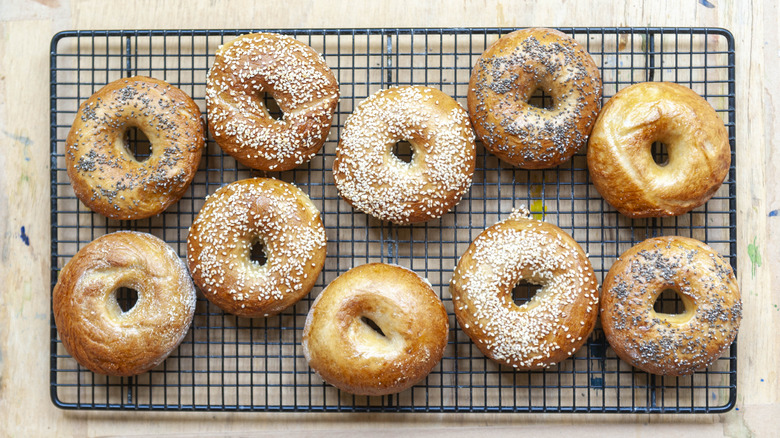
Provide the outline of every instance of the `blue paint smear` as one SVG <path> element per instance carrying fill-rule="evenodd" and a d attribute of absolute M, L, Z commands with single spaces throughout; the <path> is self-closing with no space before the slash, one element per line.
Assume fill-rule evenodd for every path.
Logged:
<path fill-rule="evenodd" d="M 591 387 L 599 388 L 603 388 L 604 386 L 604 382 L 602 378 L 598 377 L 592 377 L 590 381 Z"/>
<path fill-rule="evenodd" d="M 778 216 L 778 210 L 771 210 L 768 215 L 769 217 L 773 217 Z"/>
<path fill-rule="evenodd" d="M 716 6 L 714 4 L 707 0 L 699 0 L 699 3 L 708 8 L 715 8 Z"/>
<path fill-rule="evenodd" d="M 22 240 L 25 244 L 27 246 L 29 246 L 29 236 L 26 234 L 24 225 L 21 228 L 21 234 L 20 236 Z"/>
<path fill-rule="evenodd" d="M 25 136 L 21 135 L 16 135 L 8 131 L 4 130 L 3 129 L 3 133 L 14 140 L 20 143 L 24 146 L 27 147 L 31 145 L 33 141 L 29 138 Z"/>

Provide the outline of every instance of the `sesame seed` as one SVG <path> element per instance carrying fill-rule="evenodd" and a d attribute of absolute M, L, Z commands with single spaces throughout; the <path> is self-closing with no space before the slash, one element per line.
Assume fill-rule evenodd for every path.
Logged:
<path fill-rule="evenodd" d="M 345 123 L 334 163 L 334 178 L 339 194 L 357 209 L 383 220 L 401 224 L 425 221 L 439 217 L 456 205 L 471 185 L 475 159 L 474 137 L 466 111 L 450 97 L 438 90 L 420 86 L 408 87 L 393 87 L 376 93 L 361 102 Z M 411 163 L 404 163 L 392 154 L 392 147 L 400 140 L 409 141 L 415 151 Z M 440 107 L 433 105 L 434 95 L 443 103 Z"/>
<path fill-rule="evenodd" d="M 300 189 L 288 183 L 268 178 L 257 178 L 238 181 L 222 187 L 207 199 L 192 226 L 188 238 L 188 260 L 193 278 L 208 298 L 228 312 L 240 313 L 232 301 L 248 301 L 240 306 L 245 315 L 275 314 L 297 301 L 310 290 L 323 265 L 326 247 L 326 235 L 317 209 Z M 266 255 L 266 262 L 261 266 L 250 259 L 251 248 L 257 242 L 262 242 Z"/>
<path fill-rule="evenodd" d="M 288 36 L 266 33 L 242 35 L 219 49 L 207 78 L 206 98 L 210 128 L 219 146 L 248 167 L 265 170 L 288 170 L 308 161 L 321 147 L 328 135 L 339 97 L 338 83 L 322 56 L 307 45 Z M 273 119 L 260 98 L 262 92 L 271 94 L 283 112 L 281 120 Z"/>
<path fill-rule="evenodd" d="M 504 220 L 482 232 L 459 261 L 450 288 L 454 300 L 468 303 L 469 308 L 455 306 L 455 311 L 459 321 L 469 321 L 475 324 L 463 324 L 464 331 L 479 345 L 483 345 L 492 359 L 512 366 L 526 369 L 550 366 L 566 357 L 562 350 L 576 351 L 593 328 L 598 313 L 593 309 L 598 302 L 598 292 L 594 278 L 583 275 L 577 267 L 583 266 L 592 271 L 590 263 L 579 246 L 568 238 L 562 241 L 555 236 L 564 232 L 553 225 L 527 218 L 527 209 L 521 208 Z M 512 289 L 522 280 L 542 287 L 531 300 L 519 306 L 512 301 Z M 566 315 L 582 315 L 583 320 L 573 318 L 565 323 Z"/>

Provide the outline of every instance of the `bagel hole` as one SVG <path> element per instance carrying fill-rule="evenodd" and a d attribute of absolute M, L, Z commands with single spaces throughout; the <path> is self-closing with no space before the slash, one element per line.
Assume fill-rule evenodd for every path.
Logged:
<path fill-rule="evenodd" d="M 669 161 L 668 149 L 666 144 L 661 142 L 654 142 L 651 147 L 651 151 L 652 155 L 654 161 L 658 166 L 663 167 L 667 165 Z"/>
<path fill-rule="evenodd" d="M 528 101 L 529 105 L 545 110 L 552 110 L 554 106 L 554 101 L 552 96 L 548 94 L 541 88 L 537 88 L 532 94 Z"/>
<path fill-rule="evenodd" d="M 148 138 L 143 131 L 135 127 L 129 127 L 124 134 L 124 142 L 126 150 L 139 162 L 144 162 L 151 156 L 152 152 L 151 144 Z"/>
<path fill-rule="evenodd" d="M 399 160 L 407 164 L 412 162 L 414 155 L 414 149 L 411 144 L 411 143 L 405 140 L 401 140 L 395 144 L 392 150 L 392 154 Z"/>
<path fill-rule="evenodd" d="M 138 300 L 138 294 L 136 290 L 131 288 L 121 287 L 115 291 L 115 297 L 118 304 L 123 313 L 129 312 L 136 304 Z"/>
<path fill-rule="evenodd" d="M 672 289 L 665 289 L 659 295 L 653 305 L 653 310 L 657 313 L 672 315 L 679 315 L 685 313 L 685 305 L 681 297 L 677 291 Z"/>
<path fill-rule="evenodd" d="M 278 104 L 271 94 L 267 93 L 261 93 L 261 99 L 269 116 L 276 120 L 282 120 L 284 115 Z"/>
<path fill-rule="evenodd" d="M 532 300 L 535 295 L 541 290 L 542 286 L 530 283 L 522 279 L 514 288 L 512 292 L 512 297 L 513 301 L 516 305 L 520 306 Z"/>
<path fill-rule="evenodd" d="M 380 335 L 384 337 L 386 336 L 379 326 L 371 319 L 367 317 L 363 316 L 362 316 L 360 320 L 370 328 Z"/>
<path fill-rule="evenodd" d="M 261 241 L 255 241 L 250 250 L 250 260 L 259 266 L 265 265 L 267 261 L 267 256 L 264 243 Z"/>

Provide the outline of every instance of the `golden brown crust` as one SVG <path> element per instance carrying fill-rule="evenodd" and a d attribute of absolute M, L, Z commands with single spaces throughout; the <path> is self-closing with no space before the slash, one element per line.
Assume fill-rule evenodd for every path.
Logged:
<path fill-rule="evenodd" d="M 324 264 L 327 249 L 325 232 L 318 210 L 304 192 L 289 183 L 269 178 L 255 178 L 235 182 L 222 187 L 208 197 L 190 229 L 187 246 L 187 259 L 193 279 L 209 300 L 227 312 L 244 317 L 270 316 L 278 313 L 297 302 L 311 290 Z M 267 261 L 261 265 L 252 261 L 250 255 L 252 247 L 258 241 L 262 242 Z"/>
<path fill-rule="evenodd" d="M 422 86 L 390 87 L 375 93 L 359 104 L 347 120 L 337 149 L 333 172 L 336 185 L 340 195 L 355 208 L 380 219 L 400 224 L 416 223 L 438 218 L 455 206 L 471 185 L 476 157 L 474 138 L 466 112 L 454 99 L 439 90 Z M 403 139 L 412 145 L 414 154 L 411 163 L 405 163 L 393 155 L 392 151 L 395 144 Z"/>
<path fill-rule="evenodd" d="M 129 220 L 146 218 L 160 213 L 181 198 L 195 176 L 205 142 L 201 113 L 194 101 L 181 90 L 163 81 L 146 77 L 136 76 L 109 83 L 81 104 L 68 136 L 65 155 L 68 175 L 76 195 L 90 209 L 109 218 Z M 151 143 L 151 157 L 139 163 L 125 147 L 125 133 L 131 126 L 141 130 Z"/>
<path fill-rule="evenodd" d="M 208 73 L 206 96 L 209 126 L 218 145 L 242 164 L 252 168 L 269 171 L 282 171 L 292 169 L 311 159 L 323 145 L 328 135 L 339 97 L 339 90 L 337 80 L 321 56 L 307 45 L 288 36 L 267 33 L 241 35 L 220 48 Z M 262 99 L 262 92 L 270 94 L 284 113 L 281 120 L 275 120 L 268 112 Z"/>
<path fill-rule="evenodd" d="M 476 134 L 488 150 L 507 163 L 527 169 L 538 169 L 556 166 L 568 159 L 586 142 L 597 116 L 601 102 L 602 88 L 599 70 L 587 51 L 573 39 L 557 30 L 541 28 L 532 28 L 513 32 L 500 38 L 481 55 L 472 72 L 468 93 L 468 109 Z M 553 106 L 550 110 L 536 107 L 527 102 L 538 88 L 553 98 Z"/>
<path fill-rule="evenodd" d="M 384 395 L 403 391 L 427 376 L 442 357 L 446 346 L 449 326 L 446 310 L 428 282 L 408 269 L 393 265 L 374 263 L 356 267 L 339 276 L 322 291 L 313 304 L 307 317 L 303 335 L 303 352 L 311 368 L 327 382 L 347 392 L 362 395 Z M 383 334 L 377 333 L 362 318 L 371 319 L 381 330 Z"/>
<path fill-rule="evenodd" d="M 590 177 L 600 194 L 621 213 L 632 218 L 670 216 L 683 214 L 703 204 L 713 196 L 727 175 L 731 159 L 727 131 L 722 120 L 708 102 L 689 88 L 673 83 L 648 82 L 633 85 L 621 90 L 606 103 L 591 134 L 587 156 Z M 669 156 L 667 164 L 661 166 L 654 161 L 651 150 L 652 142 L 666 143 Z"/>
<path fill-rule="evenodd" d="M 596 323 L 599 297 L 595 275 L 589 260 L 579 245 L 566 233 L 554 225 L 524 217 L 522 213 L 516 211 L 508 218 L 485 230 L 475 239 L 459 261 L 450 284 L 456 318 L 461 328 L 486 356 L 499 363 L 525 370 L 539 369 L 551 366 L 570 356 L 585 343 Z M 513 300 L 513 289 L 521 280 L 542 286 L 530 301 L 518 307 Z"/>
<path fill-rule="evenodd" d="M 742 313 L 741 299 L 736 279 L 730 266 L 710 247 L 696 240 L 682 237 L 661 237 L 646 240 L 636 245 L 620 256 L 610 269 L 604 281 L 601 305 L 601 322 L 609 344 L 621 359 L 649 373 L 675 376 L 691 374 L 696 370 L 710 365 L 735 340 Z M 678 315 L 656 313 L 653 308 L 656 299 L 666 288 L 678 291 L 685 306 L 685 311 Z"/>
<path fill-rule="evenodd" d="M 196 304 L 195 289 L 184 265 L 172 248 L 160 239 L 144 233 L 122 231 L 99 237 L 81 249 L 61 270 L 53 292 L 52 306 L 57 329 L 63 345 L 79 364 L 97 373 L 115 376 L 131 376 L 150 370 L 160 363 L 181 343 L 191 324 Z M 114 295 L 121 286 L 137 290 L 137 301 L 134 307 L 123 313 Z"/>

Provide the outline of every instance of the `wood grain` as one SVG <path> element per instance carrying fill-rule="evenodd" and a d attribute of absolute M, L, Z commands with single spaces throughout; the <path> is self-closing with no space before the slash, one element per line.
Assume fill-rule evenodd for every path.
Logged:
<path fill-rule="evenodd" d="M 777 372 L 780 361 L 780 272 L 778 264 L 780 234 L 770 232 L 780 224 L 780 193 L 776 187 L 780 146 L 778 107 L 780 103 L 780 68 L 778 40 L 778 7 L 775 1 L 654 1 L 634 2 L 582 1 L 537 2 L 523 1 L 387 1 L 377 2 L 317 1 L 263 2 L 234 0 L 227 9 L 222 2 L 203 0 L 139 1 L 135 2 L 63 0 L 57 1 L 9 0 L 0 9 L 0 170 L 0 280 L 6 286 L 0 293 L 0 424 L 4 424 L 2 436 L 39 436 L 56 432 L 56 436 L 165 435 L 270 435 L 282 430 L 328 436 L 368 428 L 388 434 L 423 432 L 433 435 L 483 433 L 484 426 L 501 435 L 523 433 L 576 433 L 582 436 L 654 436 L 672 432 L 688 436 L 773 436 L 780 419 L 780 383 Z M 89 412 L 67 412 L 56 409 L 49 400 L 49 296 L 48 272 L 50 260 L 49 213 L 49 96 L 48 57 L 51 35 L 63 29 L 148 28 L 240 28 L 452 26 L 713 26 L 729 28 L 736 38 L 737 100 L 738 275 L 745 302 L 745 316 L 739 336 L 738 409 L 722 415 L 684 416 L 525 415 L 277 414 Z"/>

